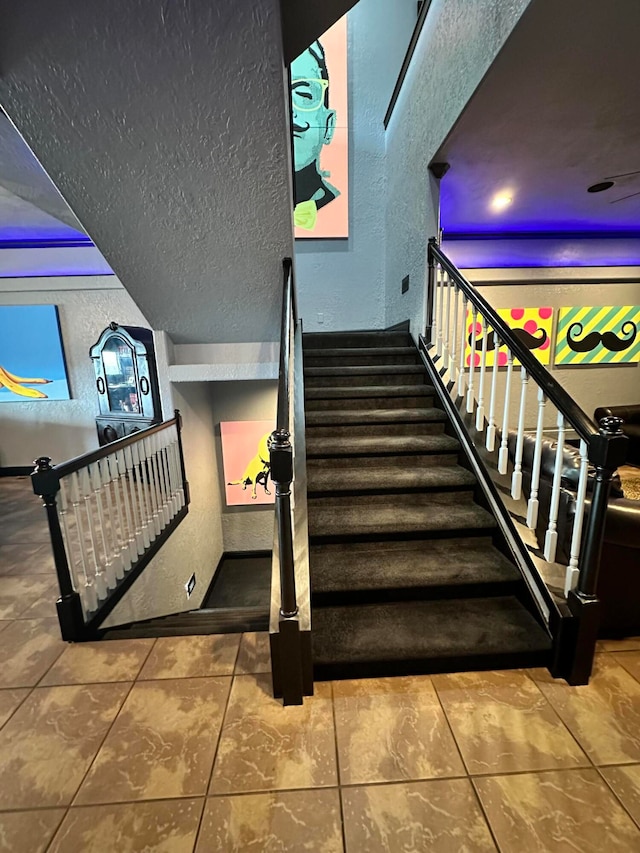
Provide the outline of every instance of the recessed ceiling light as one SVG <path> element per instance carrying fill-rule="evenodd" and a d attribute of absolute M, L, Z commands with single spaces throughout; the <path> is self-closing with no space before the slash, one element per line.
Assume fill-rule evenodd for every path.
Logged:
<path fill-rule="evenodd" d="M 513 199 L 511 194 L 508 192 L 500 192 L 493 197 L 490 204 L 491 209 L 495 212 L 499 212 L 505 209 L 512 204 Z"/>
<path fill-rule="evenodd" d="M 587 192 L 592 193 L 597 193 L 605 191 L 609 189 L 614 186 L 615 181 L 604 181 L 595 184 L 587 188 Z"/>

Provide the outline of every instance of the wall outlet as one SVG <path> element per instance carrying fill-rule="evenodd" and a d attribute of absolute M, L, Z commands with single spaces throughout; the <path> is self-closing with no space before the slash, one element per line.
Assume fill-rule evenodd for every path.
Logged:
<path fill-rule="evenodd" d="M 190 598 L 196 585 L 196 577 L 194 572 L 185 585 L 185 589 L 187 594 L 187 598 Z"/>
<path fill-rule="evenodd" d="M 318 312 L 317 316 L 317 320 L 318 324 L 323 324 L 324 322 L 324 315 L 322 312 Z"/>
<path fill-rule="evenodd" d="M 402 286 L 401 291 L 404 295 L 409 289 L 409 283 L 410 279 L 408 274 L 402 280 Z"/>

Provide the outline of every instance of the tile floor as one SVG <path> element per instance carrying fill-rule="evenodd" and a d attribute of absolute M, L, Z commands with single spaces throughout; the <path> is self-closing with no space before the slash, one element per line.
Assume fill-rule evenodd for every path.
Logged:
<path fill-rule="evenodd" d="M 260 634 L 117 641 L 72 646 L 60 641 L 54 611 L 55 579 L 40 505 L 30 493 L 28 479 L 0 479 L 0 850 L 15 853 L 94 853 L 273 851 L 328 853 L 523 851 L 640 851 L 640 639 L 601 643 L 592 684 L 573 689 L 539 669 L 322 683 L 303 707 L 284 708 L 270 696 L 267 636 Z"/>

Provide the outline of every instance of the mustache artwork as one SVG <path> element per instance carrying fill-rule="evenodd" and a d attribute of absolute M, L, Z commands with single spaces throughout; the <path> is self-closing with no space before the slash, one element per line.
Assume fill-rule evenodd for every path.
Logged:
<path fill-rule="evenodd" d="M 544 329 L 540 328 L 538 336 L 529 333 L 527 330 L 519 328 L 512 328 L 513 335 L 525 346 L 530 350 L 534 350 L 544 346 L 549 337 Z M 496 341 L 495 334 L 492 330 L 487 336 L 487 350 L 494 349 Z M 476 351 L 481 351 L 483 347 L 483 340 L 477 338 L 475 345 Z M 472 343 L 472 335 L 469 335 L 468 342 L 470 347 Z"/>
<path fill-rule="evenodd" d="M 552 330 L 553 326 L 553 310 L 550 306 L 497 309 L 498 314 L 525 348 L 531 351 L 542 364 L 550 364 Z M 490 323 L 485 325 L 483 318 L 478 318 L 475 327 L 475 347 L 473 355 L 475 365 L 479 367 L 484 342 L 486 349 L 486 366 L 491 368 L 496 358 L 495 348 L 497 342 L 495 332 Z M 465 362 L 469 365 L 472 355 L 473 334 L 474 330 L 472 313 L 468 310 L 465 334 Z M 508 362 L 508 348 L 504 345 L 499 347 L 497 355 L 497 367 L 505 367 Z"/>
<path fill-rule="evenodd" d="M 627 363 L 638 363 L 640 359 L 640 306 L 626 306 L 607 305 L 603 306 L 576 306 L 559 309 L 555 349 L 554 365 L 561 366 L 613 365 Z"/>
<path fill-rule="evenodd" d="M 566 339 L 569 346 L 575 353 L 586 353 L 592 351 L 601 345 L 611 352 L 623 352 L 631 347 L 635 341 L 638 331 L 636 324 L 631 321 L 625 321 L 621 327 L 622 337 L 618 337 L 613 331 L 607 331 L 602 333 L 595 331 L 588 334 L 581 340 L 575 339 L 583 334 L 583 325 L 579 322 L 573 323 L 568 329 Z"/>

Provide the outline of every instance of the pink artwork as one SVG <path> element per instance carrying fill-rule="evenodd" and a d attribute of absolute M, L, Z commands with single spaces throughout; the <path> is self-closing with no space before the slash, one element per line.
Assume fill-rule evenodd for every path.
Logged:
<path fill-rule="evenodd" d="M 224 422 L 220 423 L 226 502 L 227 506 L 246 505 L 251 506 L 274 503 L 275 488 L 270 480 L 270 462 L 268 446 L 268 439 L 275 427 L 273 420 L 246 422 Z"/>
<path fill-rule="evenodd" d="M 295 238 L 348 238 L 348 105 L 347 82 L 347 20 L 345 16 L 326 32 L 291 64 L 291 93 L 295 199 L 294 214 Z"/>

